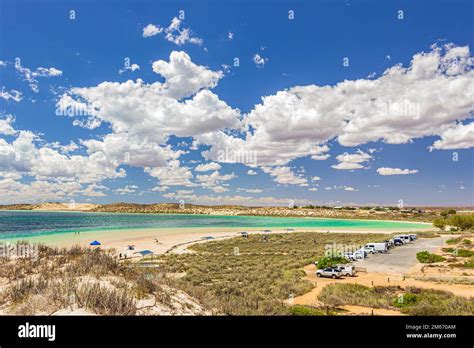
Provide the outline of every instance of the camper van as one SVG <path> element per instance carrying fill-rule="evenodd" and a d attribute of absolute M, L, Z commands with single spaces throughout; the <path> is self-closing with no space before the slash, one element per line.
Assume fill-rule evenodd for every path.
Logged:
<path fill-rule="evenodd" d="M 369 252 L 373 253 L 378 252 L 380 253 L 387 252 L 387 246 L 385 242 L 380 242 L 382 243 L 369 243 L 365 245 L 364 249 Z"/>
<path fill-rule="evenodd" d="M 340 271 L 343 276 L 355 276 L 356 274 L 355 266 L 354 265 L 350 265 L 344 264 L 346 265 L 337 265 L 336 268 Z"/>

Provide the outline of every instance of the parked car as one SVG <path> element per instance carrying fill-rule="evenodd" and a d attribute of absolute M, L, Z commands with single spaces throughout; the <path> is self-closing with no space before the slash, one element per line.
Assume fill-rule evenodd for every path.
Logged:
<path fill-rule="evenodd" d="M 336 268 L 340 270 L 342 275 L 345 276 L 355 276 L 356 274 L 355 266 L 353 265 L 337 265 Z"/>
<path fill-rule="evenodd" d="M 381 242 L 383 243 L 369 243 L 365 245 L 364 249 L 373 254 L 377 252 L 379 253 L 386 252 L 387 250 L 387 246 L 385 242 Z"/>
<path fill-rule="evenodd" d="M 342 275 L 340 270 L 336 268 L 329 267 L 327 268 L 321 269 L 316 271 L 316 276 L 319 277 L 326 277 L 335 279 L 336 278 L 340 278 L 341 276 Z"/>
<path fill-rule="evenodd" d="M 362 248 L 363 249 L 360 249 L 354 252 L 353 255 L 355 259 L 363 259 L 367 257 L 368 256 L 366 251 Z"/>
<path fill-rule="evenodd" d="M 396 236 L 396 238 L 400 238 L 404 243 L 405 244 L 407 244 L 411 242 L 412 241 L 409 235 L 398 235 L 400 236 Z"/>
<path fill-rule="evenodd" d="M 404 244 L 403 240 L 400 238 L 394 238 L 393 241 L 394 239 L 394 244 L 395 246 L 399 246 Z"/>
<path fill-rule="evenodd" d="M 365 246 L 364 247 L 364 251 L 370 254 L 374 254 L 376 253 L 375 248 L 367 245 Z"/>
<path fill-rule="evenodd" d="M 350 261 L 355 261 L 356 259 L 355 255 L 353 254 L 355 253 L 347 252 L 343 254 L 343 257 Z"/>

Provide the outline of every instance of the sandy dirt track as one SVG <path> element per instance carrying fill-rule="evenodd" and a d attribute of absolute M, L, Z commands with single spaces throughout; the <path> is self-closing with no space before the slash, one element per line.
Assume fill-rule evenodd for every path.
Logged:
<path fill-rule="evenodd" d="M 412 244 L 406 245 L 392 249 L 390 253 L 371 255 L 363 261 L 355 262 L 356 267 L 362 267 L 366 268 L 367 272 L 360 272 L 354 277 L 344 277 L 340 279 L 324 278 L 319 278 L 315 275 L 316 269 L 316 265 L 309 265 L 304 268 L 306 274 L 305 278 L 312 283 L 315 287 L 309 292 L 293 299 L 293 303 L 302 305 L 319 306 L 323 304 L 317 299 L 319 294 L 326 285 L 340 283 L 348 283 L 359 284 L 370 287 L 375 286 L 400 286 L 403 290 L 407 287 L 414 287 L 447 291 L 459 296 L 470 298 L 474 297 L 474 286 L 465 284 L 439 283 L 429 281 L 417 280 L 410 278 L 417 274 L 422 265 L 416 260 L 416 253 L 425 250 L 432 252 L 437 251 L 441 248 L 448 237 L 442 237 L 438 238 L 433 238 L 419 239 Z M 345 306 L 340 307 L 347 310 L 352 314 L 372 314 L 372 309 L 360 306 Z M 399 315 L 399 312 L 388 310 L 382 310 L 374 309 L 374 315 Z"/>

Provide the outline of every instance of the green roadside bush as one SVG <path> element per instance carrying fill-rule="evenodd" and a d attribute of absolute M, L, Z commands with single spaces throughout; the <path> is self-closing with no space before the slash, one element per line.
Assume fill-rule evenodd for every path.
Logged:
<path fill-rule="evenodd" d="M 433 220 L 433 226 L 442 230 L 444 230 L 446 226 L 446 220 L 443 218 L 437 218 Z"/>
<path fill-rule="evenodd" d="M 417 295 L 412 293 L 406 293 L 397 297 L 393 300 L 393 304 L 395 307 L 404 308 L 402 307 L 412 306 L 419 302 L 419 299 Z"/>
<path fill-rule="evenodd" d="M 299 316 L 317 316 L 326 315 L 326 312 L 319 309 L 300 305 L 290 306 L 289 311 L 290 315 Z"/>
<path fill-rule="evenodd" d="M 474 214 L 470 214 L 468 215 L 452 215 L 447 218 L 447 225 L 450 225 L 458 228 L 463 231 L 466 230 L 472 229 L 474 226 Z"/>
<path fill-rule="evenodd" d="M 443 230 L 445 229 L 445 226 L 450 226 L 462 231 L 469 230 L 474 228 L 474 214 L 459 215 L 455 214 L 453 215 L 446 215 L 440 218 L 436 218 L 433 222 L 434 226 Z"/>
<path fill-rule="evenodd" d="M 424 263 L 430 263 L 441 262 L 445 260 L 445 258 L 439 255 L 434 254 L 430 253 L 427 251 L 423 251 L 418 253 L 417 252 L 416 256 L 419 262 Z"/>
<path fill-rule="evenodd" d="M 460 242 L 461 242 L 462 238 L 460 237 L 456 237 L 458 238 L 451 238 L 446 241 L 446 244 L 456 244 Z"/>
<path fill-rule="evenodd" d="M 325 269 L 323 268 L 334 266 L 338 264 L 343 264 L 348 262 L 348 260 L 346 258 L 342 257 L 326 257 L 328 256 L 320 258 L 317 262 L 317 268 L 320 269 Z"/>
<path fill-rule="evenodd" d="M 474 251 L 469 250 L 465 249 L 458 249 L 453 252 L 453 255 L 460 257 L 469 257 L 474 256 Z"/>

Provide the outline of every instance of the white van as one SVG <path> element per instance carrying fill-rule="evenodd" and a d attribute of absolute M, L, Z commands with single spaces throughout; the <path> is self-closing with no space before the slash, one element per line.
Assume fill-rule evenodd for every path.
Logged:
<path fill-rule="evenodd" d="M 382 243 L 369 243 L 365 245 L 364 249 L 368 251 L 373 253 L 377 252 L 381 253 L 383 252 L 387 252 L 387 246 L 385 242 L 380 242 Z"/>
<path fill-rule="evenodd" d="M 397 235 L 399 236 L 395 236 L 394 238 L 398 238 L 402 240 L 404 244 L 407 244 L 411 242 L 411 239 L 409 235 Z"/>

